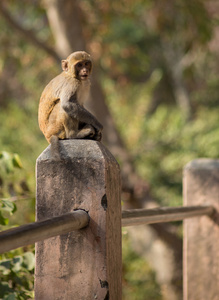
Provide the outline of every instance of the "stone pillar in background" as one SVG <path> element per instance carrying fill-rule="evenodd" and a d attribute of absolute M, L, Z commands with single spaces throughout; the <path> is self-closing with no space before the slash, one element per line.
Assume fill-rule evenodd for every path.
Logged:
<path fill-rule="evenodd" d="M 184 221 L 184 300 L 219 300 L 219 225 L 218 227 L 219 221 L 218 215 L 215 211 L 214 219 L 207 216 L 190 218 Z M 184 205 L 190 206 L 197 205 L 213 205 L 218 211 L 219 207 L 219 160 L 205 159 L 197 159 L 188 164 L 184 170 Z"/>

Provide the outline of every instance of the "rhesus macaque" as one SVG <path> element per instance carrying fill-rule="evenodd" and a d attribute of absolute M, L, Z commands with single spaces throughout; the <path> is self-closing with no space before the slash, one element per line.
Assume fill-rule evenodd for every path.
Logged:
<path fill-rule="evenodd" d="M 39 106 L 38 119 L 40 128 L 49 143 L 53 144 L 58 142 L 58 139 L 81 139 L 85 138 L 100 141 L 102 136 L 101 132 L 103 128 L 102 126 L 94 116 L 83 107 L 84 102 L 86 101 L 89 95 L 90 87 L 90 82 L 89 77 L 92 70 L 92 63 L 90 55 L 83 51 L 71 53 L 66 60 L 62 60 L 62 66 L 63 72 L 53 79 L 49 83 L 45 88 L 41 96 Z"/>

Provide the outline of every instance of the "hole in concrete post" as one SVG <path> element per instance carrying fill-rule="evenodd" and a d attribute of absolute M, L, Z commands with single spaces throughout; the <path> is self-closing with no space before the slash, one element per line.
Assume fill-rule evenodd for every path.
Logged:
<path fill-rule="evenodd" d="M 108 290 L 108 282 L 107 281 L 103 281 L 100 279 L 99 279 L 101 287 L 102 288 L 107 288 Z"/>
<path fill-rule="evenodd" d="M 101 201 L 101 205 L 106 212 L 107 209 L 107 198 L 106 194 L 102 197 Z"/>

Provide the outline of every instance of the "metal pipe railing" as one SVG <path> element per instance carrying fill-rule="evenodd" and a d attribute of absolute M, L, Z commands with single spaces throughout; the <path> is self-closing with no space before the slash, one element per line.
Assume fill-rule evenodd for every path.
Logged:
<path fill-rule="evenodd" d="M 86 227 L 89 222 L 89 215 L 83 210 L 78 210 L 73 212 L 46 220 L 25 225 L 0 232 L 0 253 L 6 252 L 16 248 L 31 244 L 55 236 L 68 233 L 73 230 L 77 230 Z M 126 210 L 122 212 L 122 226 L 133 226 L 137 225 L 159 223 L 183 220 L 182 219 L 206 215 L 211 216 L 215 211 L 214 207 L 210 206 L 192 206 L 190 207 L 165 207 L 150 209 L 138 209 Z"/>
<path fill-rule="evenodd" d="M 146 224 L 160 223 L 167 222 L 183 220 L 183 219 L 188 218 L 199 216 L 208 215 L 212 215 L 214 212 L 214 208 L 211 206 L 190 206 L 186 207 L 165 207 L 150 209 L 139 209 L 127 210 L 122 212 L 122 226 L 130 226 Z"/>
<path fill-rule="evenodd" d="M 84 210 L 78 210 L 73 212 L 42 221 L 32 223 L 7 230 L 0 232 L 0 253 L 6 252 L 16 248 L 24 246 L 55 236 L 68 233 L 73 230 L 77 230 L 83 228 L 87 226 L 89 222 L 89 216 Z"/>

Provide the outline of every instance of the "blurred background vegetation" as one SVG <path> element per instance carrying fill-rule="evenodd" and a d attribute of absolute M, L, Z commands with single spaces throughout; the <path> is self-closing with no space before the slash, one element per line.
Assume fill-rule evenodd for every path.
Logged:
<path fill-rule="evenodd" d="M 218 158 L 219 132 L 218 120 L 219 112 L 219 17 L 219 5 L 218 1 L 190 0 L 120 0 L 47 1 L 33 0 L 9 0 L 0 2 L 0 128 L 0 222 L 2 230 L 11 227 L 34 221 L 35 191 L 35 161 L 48 144 L 38 127 L 37 116 L 38 104 L 41 93 L 46 84 L 60 72 L 59 58 L 65 58 L 58 41 L 48 17 L 50 3 L 63 6 L 72 5 L 79 11 L 80 27 L 83 43 L 78 43 L 81 37 L 73 36 L 70 44 L 83 45 L 93 56 L 96 80 L 100 83 L 108 110 L 122 143 L 122 148 L 129 157 L 130 164 L 143 183 L 130 188 L 130 183 L 126 183 L 127 171 L 124 171 L 123 202 L 136 207 L 145 206 L 148 199 L 153 200 L 154 205 L 171 206 L 182 205 L 182 172 L 184 165 L 194 158 L 203 157 Z M 181 299 L 181 281 L 177 283 L 171 279 L 170 285 L 177 286 L 177 292 L 164 292 L 168 282 L 163 284 L 152 264 L 134 249 L 129 231 L 123 230 L 123 300 L 140 300 Z M 0 256 L 0 299 L 30 299 L 33 295 L 33 245 Z M 105 138 L 104 142 L 120 162 L 122 171 L 126 168 L 123 158 L 114 149 L 112 140 Z M 171 228 L 177 239 L 181 240 L 181 223 L 175 223 Z M 142 205 L 137 202 L 140 198 L 147 199 Z M 107 124 L 104 124 L 105 134 L 107 136 Z M 129 175 L 131 184 L 135 179 Z M 71 51 L 80 50 L 73 46 Z M 94 111 L 98 104 L 94 102 Z"/>

